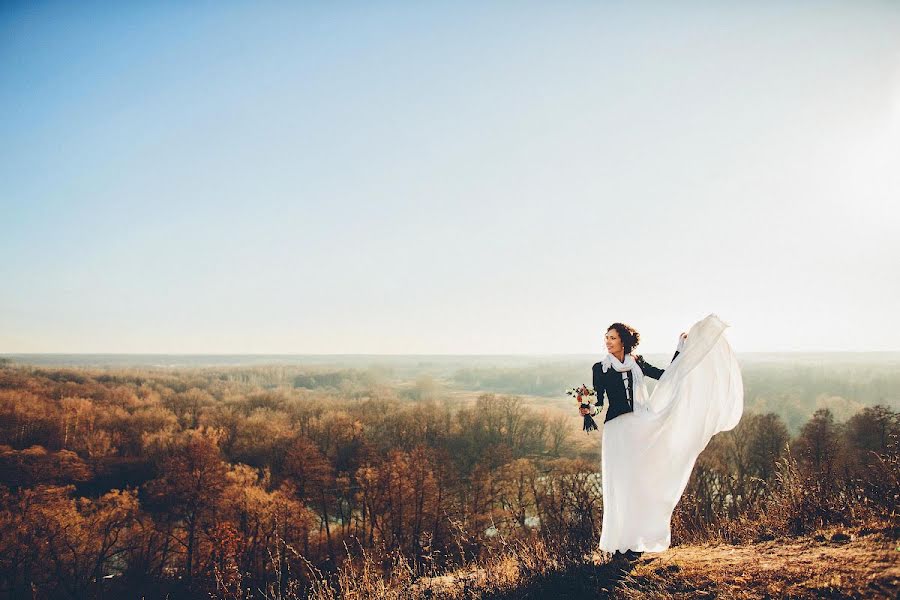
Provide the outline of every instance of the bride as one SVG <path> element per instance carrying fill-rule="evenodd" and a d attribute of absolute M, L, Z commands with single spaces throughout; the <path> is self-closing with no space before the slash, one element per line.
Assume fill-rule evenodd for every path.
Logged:
<path fill-rule="evenodd" d="M 607 356 L 593 366 L 593 382 L 597 395 L 597 406 L 602 407 L 604 392 L 609 402 L 601 441 L 603 512 L 599 549 L 634 556 L 641 552 L 662 552 L 671 544 L 670 522 L 673 511 L 685 488 L 697 457 L 715 433 L 731 429 L 737 425 L 743 410 L 743 383 L 736 357 L 723 333 L 727 325 L 713 313 L 692 326 L 688 334 L 682 333 L 672 363 L 664 370 L 650 365 L 639 355 L 630 354 L 640 340 L 638 332 L 623 323 L 613 323 L 606 332 Z M 644 375 L 660 380 L 651 395 L 647 393 Z"/>

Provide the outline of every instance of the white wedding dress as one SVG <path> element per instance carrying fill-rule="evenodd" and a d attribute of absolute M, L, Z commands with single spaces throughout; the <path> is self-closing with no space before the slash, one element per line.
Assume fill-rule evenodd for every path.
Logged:
<path fill-rule="evenodd" d="M 737 359 L 724 334 L 727 325 L 713 313 L 692 326 L 682 351 L 666 369 L 651 395 L 635 393 L 635 411 L 615 417 L 603 425 L 602 434 L 602 479 L 603 511 L 600 549 L 610 552 L 621 551 L 662 552 L 671 544 L 670 522 L 673 511 L 686 486 L 697 457 L 715 433 L 731 429 L 737 425 L 743 412 L 743 382 Z"/>

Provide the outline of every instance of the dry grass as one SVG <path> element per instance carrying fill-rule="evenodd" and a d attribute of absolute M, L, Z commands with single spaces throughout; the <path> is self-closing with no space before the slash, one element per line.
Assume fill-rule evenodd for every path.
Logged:
<path fill-rule="evenodd" d="M 619 591 L 622 598 L 688 598 L 707 597 L 728 598 L 896 598 L 900 592 L 900 550 L 897 530 L 888 526 L 876 529 L 860 527 L 852 530 L 841 528 L 824 529 L 814 535 L 738 545 L 711 544 L 676 547 L 658 555 L 647 555 L 636 562 L 623 580 Z"/>
<path fill-rule="evenodd" d="M 632 562 L 612 561 L 606 552 L 577 558 L 547 546 L 539 539 L 510 542 L 486 559 L 442 575 L 419 576 L 398 556 L 389 578 L 382 579 L 372 565 L 359 560 L 346 566 L 334 582 L 334 589 L 319 588 L 310 597 L 320 600 L 327 598 L 372 598 L 398 600 L 440 599 L 587 598 L 737 598 L 897 598 L 900 593 L 900 529 L 883 523 L 849 529 L 838 527 L 824 528 L 812 535 L 738 544 L 716 543 L 676 546 L 663 553 L 648 553 Z"/>

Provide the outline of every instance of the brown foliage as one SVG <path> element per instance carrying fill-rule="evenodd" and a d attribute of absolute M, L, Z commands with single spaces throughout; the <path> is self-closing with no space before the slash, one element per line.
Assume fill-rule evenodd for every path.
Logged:
<path fill-rule="evenodd" d="M 579 423 L 531 410 L 516 396 L 482 394 L 470 404 L 453 405 L 434 396 L 439 388 L 424 379 L 407 394 L 376 384 L 365 390 L 357 376 L 349 389 L 338 373 L 335 385 L 320 389 L 260 389 L 267 376 L 290 382 L 296 373 L 282 368 L 264 376 L 254 370 L 140 371 L 41 370 L 0 367 L 0 527 L 13 533 L 0 541 L 0 588 L 21 595 L 34 588 L 46 596 L 92 597 L 136 589 L 171 595 L 209 593 L 238 599 L 249 589 L 264 590 L 271 597 L 367 589 L 346 583 L 364 569 L 366 586 L 393 581 L 411 591 L 414 579 L 462 566 L 474 573 L 492 558 L 510 565 L 510 582 L 521 575 L 521 564 L 503 552 L 522 546 L 535 551 L 534 569 L 588 553 L 597 541 L 603 513 L 598 461 L 567 458 L 567 439 Z M 828 410 L 818 411 L 793 440 L 778 415 L 747 413 L 735 430 L 715 436 L 698 460 L 685 493 L 673 516 L 673 542 L 765 540 L 777 535 L 797 535 L 831 525 L 895 518 L 899 494 L 898 414 L 887 407 L 871 407 L 838 424 Z M 422 395 L 416 403 L 401 398 Z"/>

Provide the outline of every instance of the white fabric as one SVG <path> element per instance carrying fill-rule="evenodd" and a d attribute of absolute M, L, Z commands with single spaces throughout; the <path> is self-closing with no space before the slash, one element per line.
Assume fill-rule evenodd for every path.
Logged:
<path fill-rule="evenodd" d="M 711 313 L 690 329 L 683 350 L 666 369 L 659 382 L 641 410 L 621 415 L 604 424 L 602 431 L 602 478 L 603 512 L 600 549 L 610 552 L 623 551 L 662 552 L 671 544 L 670 522 L 673 511 L 686 486 L 697 457 L 715 433 L 731 429 L 737 425 L 743 412 L 743 381 L 735 354 L 723 333 L 728 325 Z"/>

